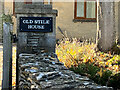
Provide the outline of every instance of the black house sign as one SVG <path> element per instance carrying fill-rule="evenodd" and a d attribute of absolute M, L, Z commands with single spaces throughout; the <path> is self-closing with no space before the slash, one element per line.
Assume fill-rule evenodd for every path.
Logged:
<path fill-rule="evenodd" d="M 53 30 L 53 18 L 51 17 L 20 17 L 20 31 L 23 32 L 52 32 Z"/>

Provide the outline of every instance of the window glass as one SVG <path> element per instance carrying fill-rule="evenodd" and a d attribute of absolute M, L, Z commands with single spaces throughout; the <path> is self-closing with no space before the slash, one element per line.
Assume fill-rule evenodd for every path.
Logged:
<path fill-rule="evenodd" d="M 81 0 L 81 2 L 77 2 L 77 17 L 84 17 L 84 0 Z"/>
<path fill-rule="evenodd" d="M 51 4 L 52 0 L 44 0 L 44 4 Z"/>
<path fill-rule="evenodd" d="M 96 18 L 96 13 L 95 15 L 96 9 L 96 2 L 94 1 L 87 1 L 86 4 L 87 9 L 86 12 L 86 18 Z"/>

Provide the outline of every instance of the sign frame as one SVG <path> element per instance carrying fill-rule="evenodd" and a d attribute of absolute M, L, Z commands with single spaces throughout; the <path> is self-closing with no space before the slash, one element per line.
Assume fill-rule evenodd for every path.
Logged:
<path fill-rule="evenodd" d="M 43 32 L 47 33 L 48 32 L 53 32 L 53 17 L 20 17 L 19 20 L 19 26 L 20 32 Z"/>

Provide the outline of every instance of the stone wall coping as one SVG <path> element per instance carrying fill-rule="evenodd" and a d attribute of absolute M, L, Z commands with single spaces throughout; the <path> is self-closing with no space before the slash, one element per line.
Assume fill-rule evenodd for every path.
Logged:
<path fill-rule="evenodd" d="M 56 10 L 52 10 L 46 9 L 42 10 L 44 9 L 39 10 L 41 9 L 36 9 L 34 12 L 34 9 L 23 9 L 25 10 L 21 9 L 16 9 L 15 12 L 15 14 L 55 14 L 57 16 L 58 11 Z"/>
<path fill-rule="evenodd" d="M 40 4 L 27 4 L 29 5 L 26 4 L 24 5 L 21 6 L 23 7 L 16 7 L 15 10 L 15 14 L 56 14 L 56 17 L 58 12 L 59 11 L 52 9 L 52 5 L 46 5 L 42 4 L 44 5 Z M 23 10 L 23 8 L 24 8 L 24 9 Z"/>
<path fill-rule="evenodd" d="M 38 9 L 46 8 L 47 9 L 51 9 L 52 11 L 52 5 L 39 4 L 25 4 L 24 3 L 23 8 L 25 8 Z"/>

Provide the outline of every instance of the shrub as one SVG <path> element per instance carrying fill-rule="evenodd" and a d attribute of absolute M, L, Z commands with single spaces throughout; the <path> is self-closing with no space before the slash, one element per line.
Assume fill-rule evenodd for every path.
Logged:
<path fill-rule="evenodd" d="M 13 24 L 12 17 L 13 16 L 9 14 L 7 15 L 3 14 L 2 16 L 3 22 L 5 22 Z"/>
<path fill-rule="evenodd" d="M 82 63 L 76 67 L 74 66 L 73 66 L 69 69 L 73 71 L 76 73 L 87 76 L 91 79 L 97 83 L 102 85 L 106 85 L 110 76 L 111 76 L 112 72 L 108 70 L 104 70 L 100 71 L 102 70 L 97 66 L 93 66 L 95 65 L 89 63 L 85 64 L 86 63 Z"/>
<path fill-rule="evenodd" d="M 117 87 L 119 87 L 119 83 L 118 85 L 115 80 L 115 79 L 113 80 L 111 76 L 113 76 L 120 72 L 120 55 L 115 54 L 111 54 L 111 52 L 105 53 L 100 51 L 96 51 L 96 44 L 93 43 L 89 41 L 82 41 L 79 39 L 74 38 L 72 39 L 65 38 L 65 39 L 57 42 L 59 42 L 56 46 L 56 54 L 58 55 L 58 59 L 62 62 L 63 62 L 65 66 L 76 73 L 80 73 L 79 74 L 88 76 L 89 78 L 93 80 L 97 83 L 103 85 L 107 85 L 107 82 L 110 86 L 115 83 L 117 84 L 114 85 Z"/>
<path fill-rule="evenodd" d="M 107 83 L 108 86 L 112 86 L 115 90 L 120 89 L 120 73 L 119 73 L 115 74 L 115 75 L 110 77 Z"/>

